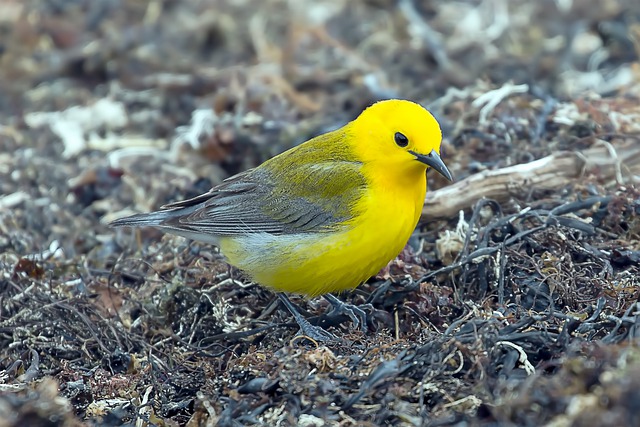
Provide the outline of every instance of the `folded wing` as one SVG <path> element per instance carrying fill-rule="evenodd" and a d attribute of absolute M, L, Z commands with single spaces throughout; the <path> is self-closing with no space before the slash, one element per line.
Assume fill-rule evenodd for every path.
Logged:
<path fill-rule="evenodd" d="M 191 199 L 166 205 L 160 211 L 132 216 L 115 221 L 113 226 L 154 226 L 169 232 L 197 239 L 198 235 L 229 236 L 245 235 L 255 233 L 268 233 L 277 235 L 313 232 L 330 232 L 346 226 L 357 213 L 358 202 L 366 190 L 366 180 L 360 171 L 361 163 L 338 160 L 337 161 L 309 162 L 274 169 L 267 167 L 250 170 L 231 177 L 208 192 Z"/>

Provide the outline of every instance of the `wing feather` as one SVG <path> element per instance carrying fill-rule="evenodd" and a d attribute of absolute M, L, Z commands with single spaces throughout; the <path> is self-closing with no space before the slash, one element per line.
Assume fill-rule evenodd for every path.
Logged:
<path fill-rule="evenodd" d="M 114 221 L 113 226 L 156 226 L 169 232 L 207 241 L 214 241 L 217 236 L 235 236 L 256 233 L 268 233 L 276 235 L 316 232 L 329 232 L 348 226 L 350 220 L 359 214 L 359 202 L 368 189 L 367 181 L 361 170 L 363 164 L 353 160 L 355 156 L 346 140 L 347 136 L 341 129 L 315 138 L 267 161 L 257 168 L 249 170 L 229 178 L 206 193 L 190 199 L 165 205 L 160 211 L 132 216 Z"/>
<path fill-rule="evenodd" d="M 289 171 L 277 180 L 271 171 L 256 169 L 234 176 L 208 192 L 192 199 L 163 206 L 173 213 L 159 226 L 192 232 L 226 236 L 242 235 L 261 232 L 279 235 L 334 230 L 349 221 L 356 214 L 354 207 L 366 188 L 364 177 L 360 174 L 360 164 L 353 162 L 333 162 L 325 168 L 314 166 L 304 171 Z M 291 179 L 291 172 L 297 180 L 294 189 L 286 189 L 273 183 Z M 338 179 L 327 192 L 326 185 L 319 191 L 318 183 L 326 183 L 345 175 L 348 179 Z M 300 176 L 306 177 L 300 180 Z"/>

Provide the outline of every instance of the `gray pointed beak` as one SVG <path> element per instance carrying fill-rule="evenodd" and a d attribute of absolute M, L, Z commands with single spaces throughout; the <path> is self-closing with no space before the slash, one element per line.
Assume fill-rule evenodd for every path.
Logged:
<path fill-rule="evenodd" d="M 448 180 L 452 182 L 453 178 L 452 175 L 438 153 L 433 149 L 430 154 L 426 155 L 417 153 L 413 151 L 408 151 L 415 156 L 417 160 L 436 170 L 440 174 Z"/>

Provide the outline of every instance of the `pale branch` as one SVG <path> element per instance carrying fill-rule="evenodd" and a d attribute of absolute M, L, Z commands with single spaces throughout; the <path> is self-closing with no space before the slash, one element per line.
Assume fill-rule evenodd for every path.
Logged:
<path fill-rule="evenodd" d="M 516 165 L 496 170 L 488 170 L 475 174 L 442 189 L 428 192 L 422 212 L 422 219 L 454 217 L 461 210 L 470 208 L 480 199 L 484 197 L 494 199 L 499 202 L 505 202 L 514 197 L 525 199 L 531 190 L 547 190 L 558 189 L 575 182 L 588 175 L 598 175 L 600 182 L 617 182 L 621 184 L 640 181 L 640 139 L 635 136 L 624 136 L 624 143 L 614 145 L 601 139 L 593 148 L 580 152 L 561 151 L 529 163 Z"/>

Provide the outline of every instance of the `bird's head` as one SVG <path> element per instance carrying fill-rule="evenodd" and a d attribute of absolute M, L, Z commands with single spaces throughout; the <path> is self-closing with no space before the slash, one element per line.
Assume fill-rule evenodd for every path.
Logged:
<path fill-rule="evenodd" d="M 442 138 L 442 133 L 438 123 L 430 112 L 418 104 L 404 100 L 385 100 L 374 104 L 362 112 L 360 116 L 352 123 L 356 151 L 364 163 L 372 162 L 387 164 L 389 168 L 398 168 L 409 170 L 425 170 L 430 167 L 449 180 L 452 180 L 452 175 L 440 157 L 440 149 Z"/>

